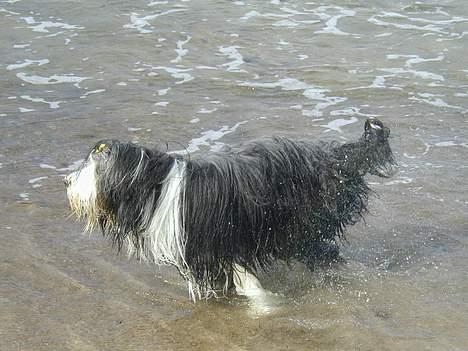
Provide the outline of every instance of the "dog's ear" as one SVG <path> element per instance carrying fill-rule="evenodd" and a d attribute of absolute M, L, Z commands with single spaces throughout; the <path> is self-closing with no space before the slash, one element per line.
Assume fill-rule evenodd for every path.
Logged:
<path fill-rule="evenodd" d="M 102 157 L 106 158 L 110 155 L 111 149 L 109 144 L 104 142 L 98 142 L 93 149 L 93 154 L 99 157 Z"/>
<path fill-rule="evenodd" d="M 370 118 L 365 122 L 364 133 L 364 139 L 368 141 L 383 141 L 387 140 L 390 134 L 390 130 L 386 127 L 383 124 L 380 120 L 374 118 Z"/>

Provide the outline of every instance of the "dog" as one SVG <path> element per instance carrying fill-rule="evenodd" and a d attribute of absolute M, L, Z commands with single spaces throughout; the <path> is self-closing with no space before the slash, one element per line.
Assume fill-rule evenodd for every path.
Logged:
<path fill-rule="evenodd" d="M 126 248 L 129 254 L 156 264 L 168 264 L 174 266 L 188 283 L 190 295 L 194 300 L 234 290 L 237 294 L 247 295 L 262 288 L 255 274 L 260 270 L 267 269 L 274 260 L 297 260 L 312 268 L 317 262 L 332 261 L 339 258 L 338 239 L 343 238 L 346 226 L 354 224 L 366 214 L 369 196 L 372 192 L 364 178 L 366 173 L 389 178 L 395 164 L 389 141 L 390 130 L 377 119 L 368 119 L 365 123 L 363 135 L 355 142 L 340 144 L 336 142 L 315 144 L 307 141 L 277 137 L 251 142 L 239 148 L 190 158 L 115 140 L 100 140 L 90 151 L 81 166 L 64 180 L 72 213 L 77 217 L 85 219 L 87 231 L 99 227 L 118 250 Z"/>

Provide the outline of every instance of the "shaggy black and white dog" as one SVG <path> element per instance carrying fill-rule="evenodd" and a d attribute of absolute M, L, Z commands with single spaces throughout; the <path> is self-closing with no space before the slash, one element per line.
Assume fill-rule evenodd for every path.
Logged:
<path fill-rule="evenodd" d="M 77 217 L 86 218 L 88 230 L 99 226 L 119 250 L 126 246 L 129 253 L 157 264 L 169 264 L 176 267 L 189 284 L 189 289 L 194 299 L 233 288 L 240 294 L 250 295 L 248 290 L 261 287 L 255 277 L 257 270 L 266 268 L 273 260 L 299 260 L 310 266 L 325 259 L 335 259 L 339 255 L 335 240 L 343 235 L 345 226 L 357 222 L 366 212 L 370 190 L 363 177 L 368 173 L 386 177 L 394 164 L 392 152 L 388 142 L 390 131 L 378 119 L 368 119 L 365 124 L 364 133 L 358 141 L 341 145 L 337 143 L 315 144 L 278 137 L 250 143 L 237 150 L 214 153 L 194 159 L 147 148 L 138 145 L 110 140 L 100 141 L 92 149 L 79 169 L 66 177 L 67 192 L 72 211 Z"/>

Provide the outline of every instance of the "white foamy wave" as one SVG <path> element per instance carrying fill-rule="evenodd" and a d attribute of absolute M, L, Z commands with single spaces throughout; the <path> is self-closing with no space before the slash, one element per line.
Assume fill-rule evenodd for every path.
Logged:
<path fill-rule="evenodd" d="M 18 49 L 20 49 L 30 47 L 30 44 L 15 44 L 14 43 L 13 48 Z"/>
<path fill-rule="evenodd" d="M 45 99 L 41 98 L 35 98 L 28 95 L 22 95 L 21 98 L 32 102 L 36 102 L 48 104 L 50 109 L 55 109 L 59 108 L 61 103 L 64 103 L 64 101 L 46 101 Z"/>
<path fill-rule="evenodd" d="M 153 27 L 149 22 L 161 16 L 164 16 L 169 14 L 178 12 L 187 11 L 187 9 L 171 9 L 166 11 L 150 15 L 142 16 L 136 13 L 132 13 L 130 16 L 130 23 L 123 26 L 125 28 L 134 29 L 143 34 L 153 33 Z"/>
<path fill-rule="evenodd" d="M 461 147 L 468 148 L 468 143 L 457 143 L 453 141 L 445 141 L 443 142 L 439 142 L 434 144 L 434 146 L 439 147 Z"/>
<path fill-rule="evenodd" d="M 327 124 L 325 125 L 319 125 L 321 126 L 319 127 L 326 128 L 325 132 L 336 131 L 340 133 L 344 133 L 343 132 L 341 128 L 347 125 L 355 123 L 359 121 L 357 117 L 352 117 L 348 119 L 336 119 L 331 121 Z"/>
<path fill-rule="evenodd" d="M 273 18 L 288 18 L 294 16 L 291 14 L 283 14 L 269 13 L 265 13 L 263 14 L 257 11 L 251 11 L 247 13 L 242 17 L 240 19 L 244 21 L 250 20 L 250 19 L 258 17 Z"/>
<path fill-rule="evenodd" d="M 147 6 L 151 7 L 154 6 L 168 4 L 168 1 L 152 1 L 154 2 L 150 2 Z"/>
<path fill-rule="evenodd" d="M 202 108 L 198 111 L 196 112 L 199 114 L 210 114 L 218 110 L 217 109 L 217 108 L 210 109 Z"/>
<path fill-rule="evenodd" d="M 317 103 L 313 109 L 309 110 L 303 110 L 302 115 L 309 117 L 313 117 L 315 118 L 323 116 L 323 110 L 329 107 L 343 102 L 347 100 L 347 98 L 343 97 L 328 96 L 324 94 L 330 91 L 326 89 L 316 88 L 309 88 L 304 91 L 304 96 L 308 98 L 308 99 L 322 101 Z"/>
<path fill-rule="evenodd" d="M 158 90 L 158 94 L 159 96 L 163 96 L 167 95 L 167 94 L 171 88 L 167 88 L 165 89 L 160 89 Z"/>
<path fill-rule="evenodd" d="M 388 54 L 386 57 L 390 60 L 394 60 L 402 58 L 406 58 L 405 67 L 411 68 L 414 64 L 417 64 L 427 62 L 438 62 L 443 61 L 445 57 L 443 54 L 439 54 L 437 57 L 433 58 L 423 58 L 417 55 L 392 54 Z"/>
<path fill-rule="evenodd" d="M 230 72 L 247 72 L 243 69 L 238 68 L 243 64 L 245 63 L 243 57 L 238 50 L 241 47 L 237 46 L 233 46 L 225 47 L 221 46 L 220 45 L 219 50 L 223 56 L 224 55 L 233 61 L 220 65 L 223 67 L 227 67 L 226 70 Z"/>
<path fill-rule="evenodd" d="M 299 23 L 291 19 L 284 19 L 286 20 L 281 20 L 273 23 L 272 26 L 279 27 L 285 27 L 292 28 L 300 25 L 299 24 Z"/>
<path fill-rule="evenodd" d="M 312 86 L 304 82 L 298 80 L 294 78 L 285 78 L 274 82 L 242 82 L 238 85 L 245 86 L 255 88 L 265 88 L 269 89 L 274 88 L 280 88 L 287 91 L 301 90 L 305 90 L 311 88 Z"/>
<path fill-rule="evenodd" d="M 195 78 L 186 72 L 189 72 L 193 70 L 190 68 L 185 69 L 179 68 L 170 67 L 162 66 L 155 66 L 157 67 L 149 66 L 154 70 L 163 70 L 171 75 L 172 77 L 176 79 L 181 79 L 178 81 L 174 83 L 176 84 L 180 84 L 188 82 L 194 79 Z"/>
<path fill-rule="evenodd" d="M 361 109 L 357 107 L 351 107 L 339 110 L 334 110 L 330 112 L 330 115 L 335 116 L 339 116 L 343 115 L 348 116 L 353 116 L 372 117 L 377 117 L 380 115 L 373 114 L 369 114 L 361 112 Z"/>
<path fill-rule="evenodd" d="M 14 64 L 11 64 L 6 67 L 7 70 L 14 70 L 26 67 L 34 64 L 40 66 L 47 64 L 50 62 L 48 59 L 33 60 L 25 59 L 23 62 Z"/>
<path fill-rule="evenodd" d="M 465 111 L 468 111 L 459 106 L 451 105 L 446 102 L 442 99 L 440 98 L 444 96 L 445 95 L 426 93 L 417 93 L 417 96 L 412 96 L 407 99 L 411 100 L 421 102 L 434 106 L 442 108 L 447 108 Z"/>
<path fill-rule="evenodd" d="M 20 193 L 18 194 L 21 200 L 24 201 L 30 201 L 30 194 L 25 192 Z"/>
<path fill-rule="evenodd" d="M 0 8 L 0 13 L 3 13 L 1 12 L 8 14 L 4 17 L 8 17 L 12 15 L 14 16 L 16 15 L 20 15 L 20 13 L 15 12 L 7 10 L 3 8 Z M 2 1 L 8 3 L 14 3 L 12 2 L 6 1 Z M 11 1 L 13 0 L 9 0 Z M 14 2 L 16 2 L 15 0 Z"/>
<path fill-rule="evenodd" d="M 439 62 L 444 60 L 445 56 L 441 54 L 434 58 L 423 58 L 417 55 L 406 55 L 392 54 L 386 56 L 390 60 L 395 60 L 403 58 L 406 59 L 404 64 L 404 68 L 382 68 L 378 70 L 382 70 L 381 71 L 398 75 L 405 74 L 409 73 L 413 75 L 418 78 L 425 79 L 435 80 L 440 81 L 444 81 L 445 79 L 442 75 L 430 72 L 425 71 L 421 71 L 413 69 L 413 65 L 428 62 Z"/>
<path fill-rule="evenodd" d="M 379 75 L 377 76 L 376 76 L 371 84 L 371 85 L 367 86 L 370 88 L 385 88 L 385 81 L 387 77 L 393 77 L 390 75 Z"/>
<path fill-rule="evenodd" d="M 302 110 L 302 115 L 309 117 L 321 117 L 323 114 L 323 110 L 329 107 L 340 103 L 348 99 L 344 97 L 335 97 L 326 95 L 329 91 L 329 90 L 317 87 L 293 78 L 285 78 L 274 82 L 263 83 L 259 82 L 240 82 L 239 86 L 245 86 L 255 88 L 280 88 L 283 90 L 288 91 L 303 90 L 303 96 L 310 100 L 314 100 L 319 101 L 312 110 Z"/>
<path fill-rule="evenodd" d="M 415 179 L 405 176 L 400 176 L 398 179 L 392 180 L 384 183 L 384 185 L 388 185 L 405 184 L 409 184 L 413 182 L 414 180 Z"/>
<path fill-rule="evenodd" d="M 354 87 L 343 89 L 347 91 L 348 91 L 364 89 L 383 89 L 383 88 L 395 90 L 403 90 L 403 88 L 398 86 L 387 86 L 385 83 L 387 78 L 397 77 L 396 76 L 395 74 L 385 74 L 383 75 L 376 75 L 374 79 L 370 85 Z"/>
<path fill-rule="evenodd" d="M 37 188 L 42 187 L 42 180 L 47 179 L 48 179 L 48 176 L 41 176 L 43 177 L 32 178 L 34 179 L 29 179 L 28 182 L 31 186 L 33 188 Z"/>
<path fill-rule="evenodd" d="M 177 41 L 176 46 L 175 53 L 176 51 L 177 56 L 175 59 L 171 60 L 171 63 L 179 63 L 182 59 L 182 58 L 188 54 L 188 49 L 185 49 L 183 46 L 188 43 L 191 39 L 191 36 L 187 36 L 186 40 L 181 40 Z"/>
<path fill-rule="evenodd" d="M 240 18 L 243 21 L 247 21 L 253 18 L 258 18 L 256 17 L 273 20 L 275 21 L 270 24 L 276 27 L 282 27 L 293 28 L 303 24 L 307 25 L 320 23 L 320 20 L 313 19 L 299 19 L 293 18 L 296 16 L 301 16 L 301 18 L 305 16 L 310 17 L 311 13 L 304 12 L 298 11 L 290 8 L 284 7 L 279 8 L 284 13 L 261 13 L 257 11 L 250 11 Z"/>
<path fill-rule="evenodd" d="M 355 11 L 336 6 L 320 6 L 314 9 L 309 9 L 302 11 L 286 7 L 281 7 L 280 10 L 284 13 L 261 13 L 257 11 L 251 11 L 245 14 L 240 20 L 246 21 L 256 17 L 260 17 L 277 21 L 272 23 L 272 26 L 293 28 L 302 25 L 307 25 L 318 24 L 324 21 L 325 27 L 315 32 L 316 33 L 324 33 L 338 35 L 350 35 L 351 33 L 346 32 L 338 28 L 338 21 L 344 17 L 351 17 L 355 15 Z M 281 18 L 280 21 L 276 19 Z"/>
<path fill-rule="evenodd" d="M 18 110 L 22 113 L 34 112 L 36 110 L 27 108 L 21 107 L 19 107 Z"/>
<path fill-rule="evenodd" d="M 174 153 L 195 152 L 199 150 L 201 146 L 209 147 L 209 151 L 217 151 L 221 150 L 225 143 L 217 141 L 226 135 L 231 133 L 235 131 L 240 125 L 247 123 L 247 121 L 243 121 L 235 124 L 234 126 L 230 127 L 226 125 L 217 130 L 210 130 L 201 132 L 202 137 L 193 138 L 185 150 L 174 151 Z"/>
<path fill-rule="evenodd" d="M 344 89 L 347 90 L 368 89 L 377 88 L 384 88 L 398 90 L 403 90 L 403 88 L 399 86 L 389 86 L 385 85 L 386 79 L 391 78 L 400 77 L 407 78 L 408 75 L 425 80 L 432 80 L 437 82 L 441 82 L 445 81 L 445 77 L 436 73 L 426 71 L 416 70 L 413 66 L 421 63 L 434 62 L 442 62 L 446 57 L 442 54 L 432 58 L 423 58 L 417 55 L 395 54 L 389 54 L 386 56 L 388 60 L 396 60 L 405 59 L 403 67 L 382 68 L 377 68 L 377 70 L 388 74 L 377 75 L 370 85 Z"/>
<path fill-rule="evenodd" d="M 16 74 L 18 78 L 28 83 L 35 85 L 48 85 L 64 83 L 73 83 L 78 84 L 84 80 L 92 78 L 89 77 L 81 77 L 73 75 L 53 75 L 49 77 L 46 77 L 34 75 L 28 75 L 24 72 L 20 72 Z"/>
<path fill-rule="evenodd" d="M 394 27 L 399 29 L 408 30 L 424 31 L 425 32 L 434 33 L 450 37 L 458 37 L 463 36 L 463 33 L 454 33 L 447 30 L 448 25 L 468 22 L 468 19 L 461 17 L 455 17 L 445 20 L 440 20 L 412 17 L 403 14 L 392 12 L 385 12 L 385 11 L 373 16 L 368 19 L 369 22 L 379 26 L 382 26 L 386 28 L 390 27 Z"/>
<path fill-rule="evenodd" d="M 355 11 L 336 6 L 321 6 L 314 10 L 314 13 L 322 19 L 320 20 L 325 20 L 326 27 L 314 33 L 324 33 L 338 35 L 350 35 L 351 33 L 344 32 L 338 28 L 338 20 L 344 17 L 353 17 L 356 13 Z M 326 12 L 330 10 L 339 12 L 335 15 L 330 15 Z"/>
<path fill-rule="evenodd" d="M 90 95 L 101 93 L 105 92 L 107 90 L 105 89 L 95 89 L 97 90 L 88 91 L 84 93 L 84 94 L 79 97 L 82 99 L 86 98 Z"/>
<path fill-rule="evenodd" d="M 56 166 L 46 164 L 42 163 L 38 165 L 40 166 L 39 167 L 42 169 L 51 169 L 55 170 L 56 168 Z"/>
<path fill-rule="evenodd" d="M 196 66 L 196 69 L 205 70 L 215 70 L 219 69 L 216 67 L 203 65 L 200 65 Z"/>
<path fill-rule="evenodd" d="M 430 80 L 443 81 L 446 79 L 441 75 L 425 71 L 420 71 L 402 68 L 379 68 L 379 70 L 384 72 L 391 73 L 394 75 L 400 75 L 411 74 L 416 77 L 419 78 L 426 80 Z"/>
<path fill-rule="evenodd" d="M 373 36 L 377 38 L 391 36 L 394 34 L 391 32 L 386 32 L 379 34 Z"/>
<path fill-rule="evenodd" d="M 27 27 L 29 28 L 36 32 L 47 33 L 49 33 L 49 28 L 58 28 L 62 29 L 73 30 L 84 29 L 84 27 L 75 25 L 71 25 L 66 23 L 61 22 L 43 21 L 35 21 L 34 17 L 28 16 L 30 17 L 21 17 L 26 23 L 31 25 Z"/>

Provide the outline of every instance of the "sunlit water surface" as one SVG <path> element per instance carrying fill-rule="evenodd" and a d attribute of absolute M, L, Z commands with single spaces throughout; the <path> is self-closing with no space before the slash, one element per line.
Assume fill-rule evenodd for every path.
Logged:
<path fill-rule="evenodd" d="M 0 5 L 0 207 L 0 350 L 468 350 L 468 180 L 468 3 L 463 0 L 427 1 L 332 1 L 324 5 L 317 2 L 289 1 L 99 1 L 1 0 Z M 381 119 L 392 129 L 391 143 L 399 164 L 399 173 L 390 179 L 368 178 L 379 196 L 373 198 L 367 222 L 348 229 L 348 242 L 343 244 L 344 265 L 309 272 L 299 265 L 287 268 L 279 265 L 260 278 L 274 294 L 270 313 L 259 313 L 241 298 L 190 302 L 184 283 L 172 269 L 154 267 L 118 256 L 99 235 L 82 235 L 81 225 L 69 219 L 62 177 L 76 167 L 94 141 L 110 137 L 192 153 L 203 153 L 269 135 L 347 141 L 359 138 L 364 120 L 372 115 Z"/>

